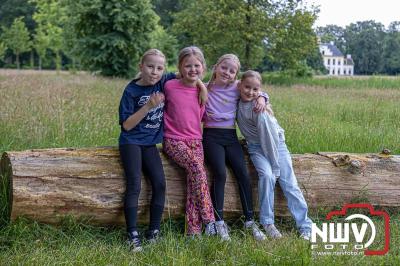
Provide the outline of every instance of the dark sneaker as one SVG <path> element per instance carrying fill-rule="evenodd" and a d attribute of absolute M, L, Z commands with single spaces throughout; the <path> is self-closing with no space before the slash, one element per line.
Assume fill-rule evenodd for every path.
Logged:
<path fill-rule="evenodd" d="M 207 224 L 206 223 L 205 230 L 205 235 L 210 236 L 215 236 L 217 233 L 216 225 L 215 222 L 211 222 Z"/>
<path fill-rule="evenodd" d="M 143 250 L 141 242 L 139 235 L 137 231 L 132 231 L 134 232 L 128 232 L 128 238 L 127 242 L 130 247 L 132 252 L 140 252 Z"/>
<path fill-rule="evenodd" d="M 155 230 L 150 230 L 146 231 L 146 240 L 150 242 L 151 243 L 156 243 L 160 238 L 160 231 L 157 229 L 153 229 Z"/>

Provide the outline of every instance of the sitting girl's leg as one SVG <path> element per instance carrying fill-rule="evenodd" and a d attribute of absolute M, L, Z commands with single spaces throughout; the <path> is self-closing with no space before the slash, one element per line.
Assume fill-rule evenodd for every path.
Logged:
<path fill-rule="evenodd" d="M 214 211 L 210 195 L 206 172 L 204 165 L 204 156 L 202 144 L 201 140 L 191 140 L 190 146 L 192 150 L 194 158 L 193 159 L 192 170 L 194 175 L 192 179 L 193 185 L 194 183 L 193 191 L 196 197 L 199 208 L 202 221 L 206 224 L 215 221 Z"/>
<path fill-rule="evenodd" d="M 119 147 L 121 160 L 124 169 L 126 181 L 126 188 L 124 202 L 124 210 L 127 229 L 127 233 L 137 231 L 137 222 L 138 200 L 141 189 L 142 161 L 141 147 L 137 145 L 131 145 L 122 145 Z"/>
<path fill-rule="evenodd" d="M 186 219 L 188 227 L 187 234 L 190 235 L 197 235 L 201 234 L 202 228 L 202 223 L 200 214 L 200 210 L 196 199 L 193 186 L 193 182 L 191 182 L 192 178 L 188 176 L 187 179 L 187 189 L 186 210 Z"/>
<path fill-rule="evenodd" d="M 179 165 L 187 171 L 187 180 L 188 192 L 187 205 L 188 233 L 191 234 L 197 234 L 201 232 L 201 220 L 205 223 L 213 222 L 215 220 L 212 206 L 207 184 L 207 180 L 203 162 L 203 154 L 201 146 L 201 141 L 188 141 L 176 140 L 165 138 L 164 141 L 164 148 L 167 154 Z M 201 150 L 197 151 L 200 146 Z"/>
<path fill-rule="evenodd" d="M 260 212 L 260 221 L 262 225 L 269 224 L 274 224 L 274 190 L 276 182 L 276 177 L 273 176 L 271 166 L 269 160 L 263 155 L 261 147 L 259 144 L 248 144 L 248 151 L 254 166 L 258 174 L 259 179 L 258 184 Z"/>
<path fill-rule="evenodd" d="M 288 203 L 288 207 L 290 211 L 296 222 L 297 226 L 301 232 L 310 232 L 312 222 L 307 215 L 308 211 L 307 204 L 304 198 L 303 194 L 298 185 L 296 177 L 293 170 L 291 157 L 286 145 L 284 142 L 280 142 L 278 149 L 279 155 L 279 162 L 281 171 L 281 175 L 278 181 L 283 191 Z"/>
<path fill-rule="evenodd" d="M 225 150 L 223 146 L 204 135 L 204 141 L 203 139 L 204 147 L 204 152 L 206 156 L 206 163 L 210 166 L 213 179 L 213 183 L 211 189 L 211 196 L 214 208 L 215 208 L 216 220 L 219 221 L 223 220 L 224 193 L 226 178 L 225 154 Z"/>
<path fill-rule="evenodd" d="M 148 175 L 151 183 L 152 191 L 152 197 L 150 207 L 150 222 L 149 229 L 152 231 L 156 230 L 160 230 L 160 222 L 161 220 L 165 202 L 165 190 L 166 186 L 164 173 L 161 160 L 158 149 L 155 145 L 150 146 L 145 146 L 142 148 L 143 152 L 143 164 L 144 170 Z"/>
<path fill-rule="evenodd" d="M 249 221 L 253 219 L 253 215 L 252 190 L 251 184 L 247 169 L 245 165 L 244 156 L 242 148 L 239 142 L 233 144 L 226 147 L 227 160 L 233 171 L 238 183 L 241 202 L 243 211 L 246 221 Z"/>

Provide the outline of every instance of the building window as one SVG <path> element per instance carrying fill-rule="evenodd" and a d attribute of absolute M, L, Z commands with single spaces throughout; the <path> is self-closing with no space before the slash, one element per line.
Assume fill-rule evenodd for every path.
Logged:
<path fill-rule="evenodd" d="M 327 64 L 330 65 L 330 59 L 327 59 Z"/>
<path fill-rule="evenodd" d="M 346 69 L 342 70 L 344 71 L 344 75 L 348 74 L 346 73 Z"/>
<path fill-rule="evenodd" d="M 335 59 L 333 59 L 332 62 L 333 65 L 335 65 Z"/>
<path fill-rule="evenodd" d="M 341 65 L 341 60 L 338 60 L 338 65 Z"/>
<path fill-rule="evenodd" d="M 352 71 L 350 69 L 349 71 L 349 75 L 352 75 Z"/>
<path fill-rule="evenodd" d="M 332 73 L 332 75 L 335 75 L 335 70 L 333 68 Z"/>

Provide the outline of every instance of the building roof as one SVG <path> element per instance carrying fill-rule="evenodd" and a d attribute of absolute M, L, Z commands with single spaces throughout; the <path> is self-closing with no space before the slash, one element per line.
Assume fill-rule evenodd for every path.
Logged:
<path fill-rule="evenodd" d="M 342 57 L 343 55 L 341 51 L 333 44 L 328 43 L 324 43 L 321 45 L 327 46 L 330 51 L 332 52 L 332 56 Z"/>

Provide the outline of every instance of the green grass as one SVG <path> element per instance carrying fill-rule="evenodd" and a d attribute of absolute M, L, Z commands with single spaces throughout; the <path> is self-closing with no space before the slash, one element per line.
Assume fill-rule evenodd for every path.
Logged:
<path fill-rule="evenodd" d="M 391 248 L 387 256 L 362 256 L 313 255 L 309 244 L 297 237 L 292 220 L 277 220 L 277 225 L 284 234 L 284 238 L 279 240 L 271 240 L 261 243 L 254 241 L 250 235 L 242 229 L 242 222 L 238 220 L 230 223 L 232 241 L 228 243 L 219 241 L 216 237 L 204 237 L 197 239 L 188 239 L 183 236 L 182 221 L 165 221 L 162 226 L 164 237 L 159 243 L 147 245 L 142 253 L 132 254 L 124 243 L 125 239 L 124 230 L 120 228 L 114 228 L 96 227 L 77 222 L 71 219 L 66 219 L 62 225 L 57 227 L 38 223 L 23 219 L 19 219 L 8 226 L 0 230 L 0 265 L 7 265 L 167 265 L 319 265 L 323 264 L 332 265 L 396 265 L 399 254 L 397 247 L 399 243 L 399 215 L 392 215 L 391 230 Z M 375 220 L 378 230 L 382 230 L 382 226 L 376 218 Z M 319 224 L 323 220 L 314 220 Z M 382 236 L 378 240 L 382 243 Z M 377 249 L 382 248 L 379 243 Z"/>
<path fill-rule="evenodd" d="M 292 220 L 277 220 L 278 227 L 286 234 L 285 239 L 278 241 L 268 241 L 262 244 L 254 242 L 242 229 L 242 224 L 239 220 L 231 221 L 233 239 L 232 243 L 222 243 L 213 238 L 190 240 L 183 237 L 183 222 L 179 220 L 163 222 L 164 239 L 157 245 L 147 246 L 142 254 L 131 254 L 124 243 L 124 228 L 93 227 L 67 218 L 61 226 L 50 226 L 23 219 L 3 225 L 0 230 L 0 265 L 136 265 L 140 264 L 147 265 L 206 265 L 237 265 L 322 265 L 355 265 L 392 265 L 397 264 L 399 256 L 399 213 L 391 213 L 391 249 L 388 255 L 371 257 L 359 256 L 312 256 L 309 244 L 298 238 Z M 118 79 L 109 79 L 82 74 L 73 75 L 65 73 L 22 71 L 0 71 L 0 151 L 58 147 L 83 147 L 116 145 L 119 133 L 118 116 L 119 99 L 128 80 Z M 286 131 L 287 143 L 293 153 L 301 153 L 323 151 L 378 152 L 384 147 L 396 154 L 400 154 L 400 107 L 400 78 L 378 78 L 382 81 L 372 83 L 369 78 L 333 79 L 318 78 L 286 86 L 267 85 L 265 89 L 269 93 L 277 118 Z M 313 220 L 320 223 L 327 211 L 312 214 Z M 0 206 L 5 207 L 4 191 L 0 191 Z"/>

